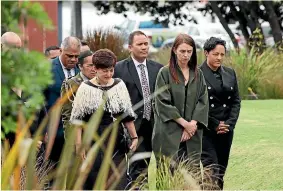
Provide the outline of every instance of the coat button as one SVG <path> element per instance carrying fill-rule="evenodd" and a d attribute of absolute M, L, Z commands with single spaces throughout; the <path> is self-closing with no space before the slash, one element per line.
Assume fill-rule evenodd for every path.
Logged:
<path fill-rule="evenodd" d="M 228 96 L 228 99 L 232 98 L 230 97 L 232 96 Z"/>
<path fill-rule="evenodd" d="M 211 89 L 210 85 L 209 87 L 208 85 L 208 89 Z"/>
<path fill-rule="evenodd" d="M 210 97 L 211 101 L 213 98 L 211 95 Z"/>
<path fill-rule="evenodd" d="M 223 104 L 223 107 L 226 107 L 226 104 Z"/>
<path fill-rule="evenodd" d="M 214 107 L 214 104 L 211 104 L 211 107 Z"/>

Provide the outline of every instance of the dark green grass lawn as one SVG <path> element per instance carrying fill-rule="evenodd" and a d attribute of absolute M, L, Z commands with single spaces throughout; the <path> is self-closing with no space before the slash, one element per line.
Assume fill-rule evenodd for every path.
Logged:
<path fill-rule="evenodd" d="M 283 189 L 283 100 L 255 100 L 253 101 L 242 101 L 242 107 L 239 120 L 235 130 L 234 138 L 228 167 L 225 180 L 225 189 Z"/>

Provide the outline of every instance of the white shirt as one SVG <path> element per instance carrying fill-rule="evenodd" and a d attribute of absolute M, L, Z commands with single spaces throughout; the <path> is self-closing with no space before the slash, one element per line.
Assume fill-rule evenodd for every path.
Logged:
<path fill-rule="evenodd" d="M 68 72 L 66 68 L 62 63 L 59 55 L 59 60 L 63 70 L 65 77 L 66 78 L 68 78 Z M 75 76 L 75 69 L 73 68 L 69 71 L 71 71 L 71 75 L 74 76 Z"/>
<path fill-rule="evenodd" d="M 144 69 L 145 71 L 146 76 L 148 84 L 148 88 L 149 86 L 150 88 L 149 83 L 148 71 L 146 63 L 146 59 L 141 63 L 136 60 L 132 57 L 131 57 L 134 63 L 139 76 L 140 82 L 142 84 L 141 74 L 141 70 L 140 67 L 137 67 L 141 64 L 145 65 Z"/>

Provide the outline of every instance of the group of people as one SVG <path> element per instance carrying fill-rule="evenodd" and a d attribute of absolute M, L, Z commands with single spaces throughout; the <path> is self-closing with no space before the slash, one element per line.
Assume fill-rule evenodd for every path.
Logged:
<path fill-rule="evenodd" d="M 225 41 L 214 37 L 208 38 L 203 47 L 206 60 L 199 68 L 197 64 L 197 55 L 195 41 L 188 34 L 180 34 L 176 37 L 171 49 L 169 64 L 163 63 L 164 65 L 148 59 L 150 39 L 141 31 L 134 31 L 129 35 L 128 44 L 130 55 L 127 59 L 120 61 L 110 49 L 101 49 L 92 53 L 86 43 L 83 49 L 82 43 L 78 38 L 70 36 L 64 39 L 60 47 L 53 47 L 45 51 L 45 55 L 52 59 L 52 71 L 54 83 L 46 89 L 44 93 L 46 100 L 46 107 L 47 111 L 53 106 L 58 98 L 65 96 L 69 91 L 67 102 L 63 105 L 60 122 L 52 150 L 49 157 L 56 165 L 59 161 L 65 139 L 69 136 L 73 121 L 78 120 L 88 122 L 106 97 L 103 116 L 96 133 L 100 136 L 120 115 L 124 116 L 119 127 L 113 155 L 113 162 L 117 165 L 123 160 L 127 151 L 121 143 L 126 129 L 131 139 L 128 148 L 136 154 L 143 152 L 153 152 L 157 158 L 164 156 L 169 157 L 175 160 L 192 159 L 197 166 L 201 163 L 205 166 L 216 166 L 211 173 L 220 189 L 223 189 L 223 178 L 227 167 L 234 129 L 240 112 L 240 99 L 235 71 L 222 65 L 226 52 L 226 46 Z M 105 154 L 100 150 L 84 185 L 84 189 L 92 190 Z M 150 158 L 145 159 L 133 162 L 128 169 L 130 178 L 134 182 L 142 172 L 146 174 Z M 82 141 L 83 129 L 79 129 L 76 133 L 75 147 L 79 148 Z M 129 183 L 129 179 L 122 179 L 116 189 L 125 189 Z M 142 102 L 142 107 L 133 110 L 133 106 Z M 86 153 L 78 153 L 83 160 Z"/>

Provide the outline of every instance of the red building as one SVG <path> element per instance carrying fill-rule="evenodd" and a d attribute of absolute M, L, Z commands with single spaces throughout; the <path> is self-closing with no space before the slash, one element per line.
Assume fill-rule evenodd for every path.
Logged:
<path fill-rule="evenodd" d="M 55 0 L 57 1 L 33 1 L 40 3 L 48 15 L 51 20 L 54 27 L 54 30 L 50 31 L 47 31 L 41 27 L 38 26 L 35 21 L 31 20 L 28 21 L 26 29 L 22 28 L 24 37 L 27 41 L 28 48 L 31 50 L 36 50 L 42 52 L 46 49 L 46 47 L 54 45 L 58 45 L 61 41 L 61 31 L 62 21 L 61 17 L 62 9 L 62 2 Z"/>

